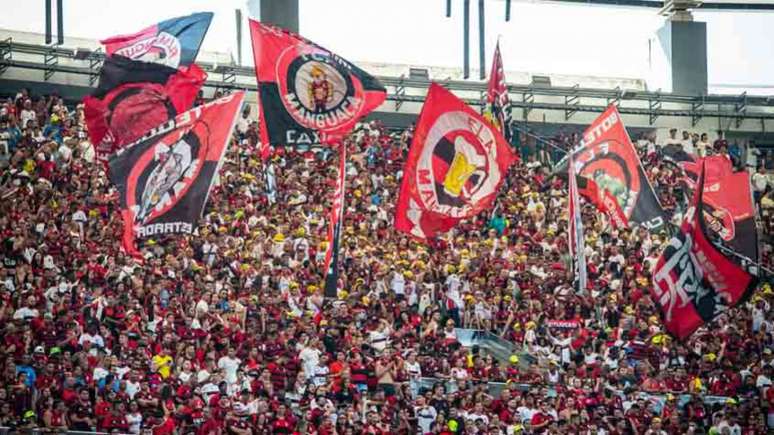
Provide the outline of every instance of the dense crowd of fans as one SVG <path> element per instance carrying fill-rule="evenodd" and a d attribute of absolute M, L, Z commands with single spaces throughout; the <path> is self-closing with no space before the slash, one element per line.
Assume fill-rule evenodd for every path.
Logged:
<path fill-rule="evenodd" d="M 256 125 L 246 111 L 239 119 L 227 158 L 195 234 L 143 241 L 144 262 L 127 257 L 120 249 L 121 221 L 114 192 L 85 135 L 82 107 L 68 108 L 58 97 L 33 97 L 25 91 L 0 103 L 0 327 L 0 427 L 161 434 L 307 433 L 312 434 L 506 434 L 517 433 L 652 434 L 679 433 L 758 434 L 774 428 L 774 323 L 772 287 L 764 285 L 747 301 L 680 344 L 665 334 L 649 292 L 652 267 L 668 237 L 641 229 L 615 230 L 589 205 L 584 210 L 590 290 L 580 294 L 571 287 L 566 229 L 567 190 L 562 181 L 550 179 L 547 153 L 522 145 L 522 161 L 512 168 L 494 209 L 466 222 L 431 246 L 423 246 L 392 229 L 392 215 L 411 131 L 389 132 L 375 123 L 360 124 L 346 142 L 349 154 L 340 282 L 337 298 L 323 297 L 321 264 L 325 255 L 327 219 L 337 169 L 335 151 L 275 152 L 270 161 L 277 191 L 266 190 L 266 168 L 258 158 Z M 658 147 L 646 138 L 639 143 L 646 168 L 663 205 L 678 220 L 684 201 L 678 170 L 658 157 Z M 454 327 L 487 330 L 514 344 L 517 351 L 504 362 L 481 349 L 461 346 Z M 771 264 L 772 199 L 766 172 L 761 172 L 762 263 Z M 726 153 L 722 139 L 701 152 Z"/>

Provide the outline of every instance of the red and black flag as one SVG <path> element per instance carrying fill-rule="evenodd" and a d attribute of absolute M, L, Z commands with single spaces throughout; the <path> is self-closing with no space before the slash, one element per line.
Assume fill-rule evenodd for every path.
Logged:
<path fill-rule="evenodd" d="M 755 223 L 755 208 L 752 197 L 749 174 L 745 170 L 733 173 L 721 172 L 716 172 L 710 177 L 709 166 L 705 165 L 705 180 L 703 192 L 703 220 L 711 235 L 717 235 L 724 245 L 754 262 L 758 262 L 758 234 Z"/>
<path fill-rule="evenodd" d="M 511 134 L 510 124 L 511 118 L 511 108 L 501 55 L 498 42 L 494 53 L 492 66 L 487 91 L 487 96 L 488 110 L 494 123 L 503 134 L 506 140 L 510 142 Z"/>
<path fill-rule="evenodd" d="M 712 241 L 708 239 L 704 220 L 700 218 L 704 212 L 705 172 L 702 168 L 697 184 L 700 188 L 695 190 L 691 208 L 687 210 L 680 232 L 670 240 L 655 267 L 651 292 L 653 298 L 661 307 L 663 320 L 668 332 L 682 341 L 698 328 L 732 307 L 736 306 L 752 293 L 758 282 L 756 266 L 749 263 L 744 268 L 724 255 Z"/>
<path fill-rule="evenodd" d="M 269 146 L 287 146 L 338 143 L 354 126 L 357 121 L 378 107 L 386 99 L 386 89 L 377 79 L 339 56 L 291 32 L 266 24 L 251 20 L 250 25 L 259 98 L 260 136 L 263 158 L 269 157 Z"/>
<path fill-rule="evenodd" d="M 625 128 L 616 106 L 612 104 L 604 113 L 593 122 L 585 132 L 580 145 L 573 153 L 577 175 L 592 179 L 599 189 L 607 191 L 615 200 L 623 212 L 627 226 L 632 222 L 642 225 L 652 231 L 660 229 L 666 222 L 665 214 L 647 177 L 640 160 Z M 567 171 L 567 157 L 557 167 L 554 172 L 558 174 Z"/>
<path fill-rule="evenodd" d="M 111 154 L 126 144 L 134 142 L 148 131 L 190 108 L 195 100 L 208 75 L 195 64 L 177 69 L 154 63 L 135 61 L 119 55 L 106 58 L 100 74 L 99 85 L 93 94 L 84 98 L 84 111 L 90 139 L 94 145 L 98 159 L 106 161 Z"/>
<path fill-rule="evenodd" d="M 138 255 L 134 239 L 174 233 L 191 233 L 202 212 L 215 176 L 220 168 L 230 137 L 244 98 L 244 92 L 238 92 L 205 105 L 196 107 L 157 126 L 136 142 L 121 149 L 110 160 L 109 177 L 118 190 L 124 226 L 123 245 L 129 254 Z"/>
<path fill-rule="evenodd" d="M 161 64 L 175 69 L 181 66 L 187 66 L 193 64 L 213 17 L 213 13 L 209 12 L 193 13 L 188 16 L 172 18 L 150 26 L 136 33 L 112 37 L 101 41 L 105 48 L 106 53 L 110 56 L 119 55 L 138 61 Z"/>
<path fill-rule="evenodd" d="M 669 159 L 682 169 L 685 175 L 682 179 L 688 191 L 693 192 L 702 166 L 705 172 L 705 185 L 703 195 L 703 218 L 710 233 L 718 236 L 726 246 L 745 257 L 758 262 L 758 236 L 755 224 L 755 208 L 753 203 L 748 171 L 735 172 L 731 161 L 726 155 L 717 155 L 700 158 L 681 159 L 677 153 L 666 153 L 666 146 L 664 156 L 670 155 Z"/>
<path fill-rule="evenodd" d="M 404 167 L 402 183 L 395 216 L 395 228 L 425 241 L 454 227 L 460 220 L 474 216 L 490 206 L 496 196 L 510 166 L 518 158 L 500 132 L 473 109 L 440 85 L 433 83 L 430 87 L 426 100 L 418 119 L 408 157 Z"/>
<path fill-rule="evenodd" d="M 324 293 L 325 297 L 330 297 L 335 298 L 337 295 L 338 273 L 338 261 L 341 233 L 344 211 L 344 199 L 346 175 L 346 144 L 341 144 L 339 148 L 339 169 L 332 207 L 330 213 L 328 232 L 328 245 L 324 262 L 325 278 Z"/>

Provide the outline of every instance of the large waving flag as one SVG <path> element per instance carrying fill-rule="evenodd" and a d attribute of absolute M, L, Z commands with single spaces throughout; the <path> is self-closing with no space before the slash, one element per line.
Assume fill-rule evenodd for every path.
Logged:
<path fill-rule="evenodd" d="M 731 249 L 745 257 L 757 262 L 759 257 L 758 248 L 758 235 L 755 225 L 755 209 L 752 198 L 748 171 L 735 172 L 731 161 L 727 156 L 717 155 L 700 158 L 688 155 L 686 159 L 684 151 L 665 148 L 662 152 L 666 158 L 682 169 L 685 175 L 682 180 L 689 191 L 693 191 L 702 168 L 705 172 L 705 185 L 702 198 L 703 204 L 703 218 L 711 235 L 717 236 Z"/>
<path fill-rule="evenodd" d="M 215 176 L 221 166 L 230 137 L 244 98 L 244 92 L 238 92 L 202 106 L 196 107 L 157 126 L 136 142 L 122 149 L 111 158 L 109 176 L 118 189 L 120 206 L 124 224 L 123 246 L 129 254 L 138 255 L 134 239 L 177 233 L 192 233 L 197 220 L 201 216 Z"/>
<path fill-rule="evenodd" d="M 325 278 L 324 295 L 327 297 L 337 297 L 338 272 L 338 262 L 341 231 L 344 213 L 344 206 L 346 174 L 346 155 L 347 153 L 346 144 L 341 144 L 339 154 L 339 171 L 330 216 L 328 232 L 328 245 L 324 262 Z"/>
<path fill-rule="evenodd" d="M 510 165 L 518 158 L 500 132 L 475 111 L 440 85 L 432 83 L 416 126 L 412 143 L 404 169 L 402 183 L 395 216 L 395 228 L 421 240 L 432 239 L 438 234 L 449 230 L 461 220 L 475 215 L 490 206 L 496 196 Z"/>
<path fill-rule="evenodd" d="M 263 158 L 268 157 L 269 146 L 289 146 L 339 142 L 354 126 L 357 121 L 378 107 L 386 99 L 386 89 L 378 80 L 339 56 L 293 33 L 251 19 L 250 25 L 259 96 L 260 135 Z"/>
<path fill-rule="evenodd" d="M 510 142 L 511 136 L 510 121 L 511 123 L 511 107 L 504 71 L 501 55 L 498 42 L 494 53 L 492 66 L 487 91 L 487 97 L 488 109 L 493 121 L 503 134 L 506 140 Z"/>
<path fill-rule="evenodd" d="M 207 76 L 196 64 L 176 69 L 157 64 L 136 61 L 120 56 L 111 56 L 106 59 L 100 74 L 99 84 L 93 94 L 84 98 L 84 114 L 91 142 L 95 145 L 97 158 L 104 161 L 115 151 L 126 144 L 136 141 L 150 129 L 189 109 L 195 100 Z"/>
<path fill-rule="evenodd" d="M 146 28 L 136 33 L 132 34 L 112 37 L 101 41 L 108 55 L 120 55 L 138 61 L 156 63 L 175 68 L 193 64 L 212 20 L 213 13 L 207 12 L 202 12 L 183 17 L 172 18 Z"/>
<path fill-rule="evenodd" d="M 581 208 L 576 177 L 574 167 L 574 160 L 571 154 L 569 157 L 568 176 L 569 182 L 569 211 L 568 215 L 569 225 L 569 244 L 570 254 L 579 285 L 578 288 L 581 293 L 585 292 L 587 287 L 587 267 L 585 257 L 585 242 L 581 214 Z"/>
<path fill-rule="evenodd" d="M 701 217 L 704 213 L 705 171 L 703 167 L 696 185 L 701 187 L 695 190 L 692 205 L 687 211 L 680 231 L 672 238 L 659 259 L 654 271 L 651 293 L 654 300 L 660 304 L 664 323 L 670 333 L 681 340 L 686 338 L 698 328 L 739 303 L 752 293 L 758 282 L 757 266 L 751 260 L 743 267 L 725 256 L 714 243 L 708 239 L 705 221 Z"/>
<path fill-rule="evenodd" d="M 627 226 L 632 222 L 642 225 L 652 231 L 660 229 L 666 222 L 665 214 L 649 181 L 634 147 L 626 131 L 622 120 L 615 105 L 611 106 L 593 122 L 585 132 L 581 144 L 573 153 L 577 174 L 593 180 L 599 189 L 606 190 L 616 200 L 626 219 Z M 567 157 L 556 167 L 555 173 L 567 172 Z"/>

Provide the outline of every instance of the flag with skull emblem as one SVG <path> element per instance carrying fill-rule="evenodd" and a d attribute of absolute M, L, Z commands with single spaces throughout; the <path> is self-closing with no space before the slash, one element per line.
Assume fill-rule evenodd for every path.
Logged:
<path fill-rule="evenodd" d="M 175 233 L 192 233 L 197 220 L 202 213 L 214 179 L 221 165 L 232 130 L 244 98 L 244 92 L 238 92 L 185 112 L 151 130 L 136 142 L 120 150 L 110 161 L 109 179 L 117 186 L 124 225 L 123 245 L 128 254 L 137 256 L 138 252 L 135 245 L 135 239 Z"/>
<path fill-rule="evenodd" d="M 510 165 L 518 159 L 501 133 L 473 109 L 440 85 L 432 83 L 426 101 L 418 120 L 409 154 L 404 168 L 402 184 L 396 210 L 395 228 L 421 240 L 427 240 L 454 227 L 460 220 L 472 217 L 489 207 L 496 196 Z"/>

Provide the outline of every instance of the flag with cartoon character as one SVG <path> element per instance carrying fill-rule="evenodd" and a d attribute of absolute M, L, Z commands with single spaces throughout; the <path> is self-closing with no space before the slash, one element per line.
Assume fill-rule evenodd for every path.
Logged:
<path fill-rule="evenodd" d="M 386 98 L 386 89 L 376 78 L 339 56 L 294 33 L 263 23 L 251 20 L 250 25 L 256 74 L 258 85 L 261 151 L 262 157 L 267 158 L 271 146 L 307 146 L 315 144 L 336 144 L 354 127 L 356 122 L 382 104 Z"/>
<path fill-rule="evenodd" d="M 138 255 L 135 239 L 177 233 L 192 233 L 197 220 L 201 215 L 214 179 L 221 165 L 236 119 L 244 99 L 244 92 L 238 92 L 202 106 L 196 107 L 154 128 L 136 142 L 118 151 L 110 161 L 109 177 L 118 189 L 122 216 L 124 221 L 123 246 L 129 254 Z"/>

